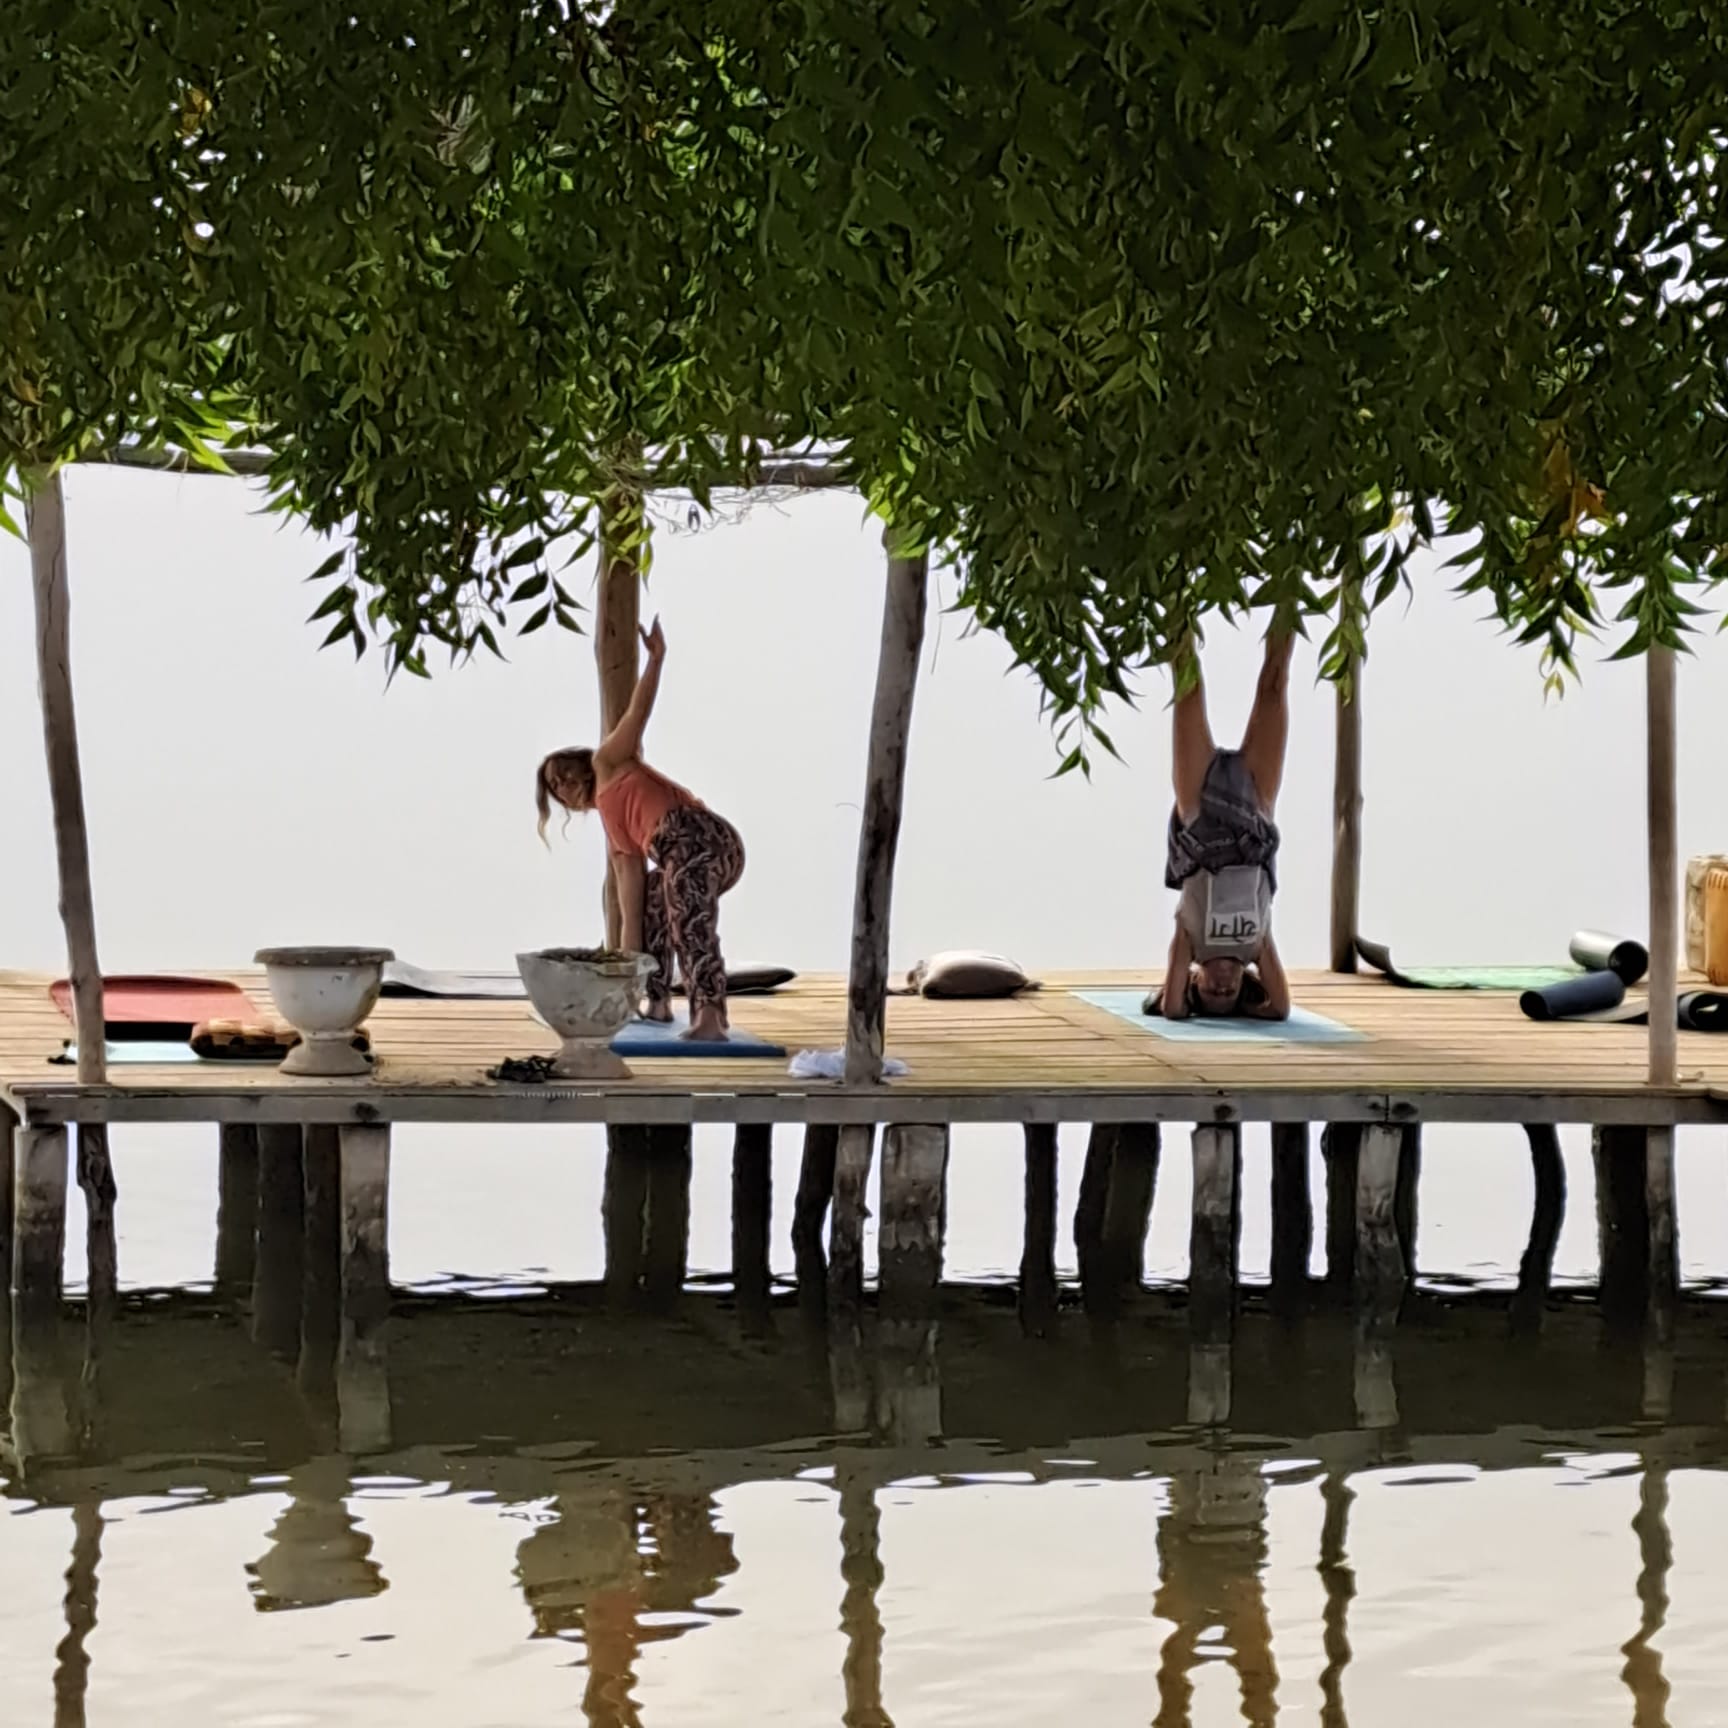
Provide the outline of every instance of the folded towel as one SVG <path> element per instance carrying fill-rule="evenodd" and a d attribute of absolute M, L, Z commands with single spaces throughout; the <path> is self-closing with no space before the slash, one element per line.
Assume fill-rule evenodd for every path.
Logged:
<path fill-rule="evenodd" d="M 789 1070 L 792 1077 L 802 1079 L 825 1079 L 838 1080 L 844 1077 L 845 1050 L 803 1050 L 794 1055 Z M 885 1057 L 882 1066 L 882 1077 L 892 1077 L 906 1074 L 909 1070 L 904 1062 L 892 1057 Z"/>

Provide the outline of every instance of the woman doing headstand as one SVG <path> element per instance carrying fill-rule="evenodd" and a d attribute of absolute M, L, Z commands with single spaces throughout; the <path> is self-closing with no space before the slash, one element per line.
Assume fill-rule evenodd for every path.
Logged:
<path fill-rule="evenodd" d="M 727 1037 L 726 973 L 717 932 L 719 898 L 739 881 L 744 865 L 744 847 L 736 829 L 685 789 L 647 765 L 642 756 L 643 733 L 656 700 L 665 653 L 665 639 L 657 618 L 650 630 L 641 632 L 648 659 L 627 710 L 597 749 L 567 748 L 545 757 L 537 771 L 536 802 L 543 839 L 554 802 L 573 812 L 598 811 L 605 829 L 619 895 L 624 948 L 652 955 L 659 967 L 647 986 L 649 1019 L 670 1021 L 675 959 L 682 974 L 690 1005 L 689 1039 L 716 1042 Z"/>
<path fill-rule="evenodd" d="M 1169 830 L 1166 885 L 1181 892 L 1165 979 L 1147 1006 L 1174 1020 L 1196 1014 L 1286 1020 L 1290 1011 L 1289 985 L 1269 929 L 1279 835 L 1273 816 L 1283 770 L 1288 728 L 1288 685 L 1294 633 L 1283 619 L 1276 619 L 1268 636 L 1251 714 L 1239 750 L 1218 749 L 1210 732 L 1203 681 L 1196 666 L 1193 685 L 1174 704 L 1174 804 Z"/>

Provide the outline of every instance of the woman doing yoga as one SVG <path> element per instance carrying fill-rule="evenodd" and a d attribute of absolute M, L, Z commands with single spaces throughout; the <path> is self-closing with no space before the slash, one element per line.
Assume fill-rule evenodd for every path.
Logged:
<path fill-rule="evenodd" d="M 1279 838 L 1273 815 L 1282 775 L 1288 730 L 1288 683 L 1294 632 L 1280 617 L 1269 632 L 1252 710 L 1239 750 L 1218 749 L 1212 737 L 1198 665 L 1192 686 L 1174 704 L 1174 805 L 1169 828 L 1166 885 L 1181 892 L 1163 987 L 1148 999 L 1148 1010 L 1176 1020 L 1194 1014 L 1285 1020 L 1290 1012 L 1289 986 L 1269 929 Z"/>
<path fill-rule="evenodd" d="M 727 1035 L 726 975 L 717 930 L 719 898 L 737 884 L 744 866 L 744 848 L 736 829 L 685 789 L 648 766 L 642 756 L 643 733 L 656 700 L 665 653 L 664 637 L 658 620 L 641 634 L 648 658 L 627 710 L 597 749 L 567 748 L 545 757 L 537 771 L 536 802 L 543 839 L 554 802 L 573 812 L 597 811 L 605 829 L 619 895 L 625 949 L 653 956 L 659 968 L 647 985 L 649 1019 L 670 1021 L 675 959 L 682 973 L 690 1008 L 690 1040 L 723 1041 Z"/>

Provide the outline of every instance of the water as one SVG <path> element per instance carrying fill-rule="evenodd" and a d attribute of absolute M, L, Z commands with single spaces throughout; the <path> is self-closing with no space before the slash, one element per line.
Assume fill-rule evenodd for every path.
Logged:
<path fill-rule="evenodd" d="M 587 1131 L 401 1129 L 395 1141 L 390 1253 L 405 1307 L 390 1348 L 396 1452 L 357 1463 L 333 1456 L 329 1412 L 255 1352 L 234 1317 L 196 1292 L 211 1272 L 217 1148 L 208 1129 L 119 1129 L 121 1317 L 96 1462 L 5 1482 L 0 1507 L 0 1722 L 463 1728 L 541 1724 L 1209 1724 L 1267 1720 L 1268 1661 L 1281 1722 L 1728 1723 L 1728 1643 L 1719 1629 L 1725 1538 L 1720 1310 L 1694 1295 L 1665 1424 L 1645 1421 L 1645 1365 L 1603 1352 L 1590 1310 L 1562 1307 L 1536 1347 L 1512 1350 L 1499 1313 L 1529 1226 L 1529 1163 L 1515 1129 L 1428 1132 L 1418 1252 L 1429 1290 L 1477 1292 L 1416 1316 L 1397 1343 L 1398 1429 L 1359 1430 L 1349 1338 L 1318 1322 L 1296 1343 L 1251 1315 L 1237 1349 L 1231 1434 L 1187 1431 L 1185 1331 L 1159 1300 L 1099 1353 L 1075 1320 L 1055 1347 L 1021 1345 L 999 1291 L 1020 1257 L 1018 1138 L 983 1128 L 956 1133 L 948 1252 L 957 1292 L 942 1325 L 939 1445 L 838 1444 L 830 1372 L 786 1315 L 773 1346 L 744 1343 L 713 1284 L 729 1262 L 725 1137 L 697 1131 L 690 1313 L 677 1324 L 609 1322 L 573 1288 L 600 1270 L 598 1137 Z M 596 703 L 588 644 L 541 633 L 495 663 L 384 692 L 376 663 L 313 653 L 304 576 L 324 552 L 258 516 L 246 489 L 205 481 L 75 471 L 69 483 L 75 655 L 102 953 L 111 971 L 237 964 L 270 942 L 382 941 L 424 965 L 498 967 L 521 947 L 592 938 L 602 849 L 580 823 L 548 853 L 534 839 L 527 772 L 544 749 L 592 736 Z M 1580 925 L 1643 931 L 1641 687 L 1636 667 L 1596 664 L 1563 703 L 1424 566 L 1412 605 L 1379 618 L 1365 679 L 1366 927 L 1409 963 L 1550 960 Z M 743 827 L 752 862 L 725 915 L 732 955 L 817 970 L 843 965 L 881 587 L 881 549 L 853 500 L 818 497 L 660 547 L 652 585 L 672 646 L 653 752 Z M 1160 684 L 1110 726 L 1126 762 L 1060 781 L 1036 695 L 997 643 L 936 619 L 915 721 L 894 925 L 896 967 L 936 948 L 980 944 L 1039 967 L 1158 966 L 1169 931 L 1160 873 L 1169 730 Z M 62 965 L 21 551 L 0 540 L 0 798 L 9 814 L 0 964 Z M 1303 647 L 1296 666 L 1277 927 L 1290 965 L 1325 960 L 1331 711 Z M 1722 851 L 1728 814 L 1715 755 L 1684 743 L 1728 733 L 1720 641 L 1681 668 L 1681 851 Z M 1682 1269 L 1697 1294 L 1728 1272 L 1720 1136 L 1686 1131 L 1678 1152 Z M 1148 1264 L 1161 1280 L 1185 1272 L 1189 1205 L 1184 1135 L 1168 1134 Z M 1570 1205 L 1555 1268 L 1563 1290 L 1594 1277 L 1592 1190 L 1584 1130 L 1565 1129 Z M 1252 636 L 1217 632 L 1206 661 L 1220 737 L 1245 714 L 1258 654 Z M 1247 1134 L 1243 1267 L 1257 1281 L 1268 1264 L 1266 1139 Z M 796 1138 L 776 1149 L 775 1271 L 786 1275 Z M 1062 1213 L 1072 1214 L 1080 1137 L 1064 1134 Z M 893 1408 L 929 1414 L 932 1386 L 918 1383 Z M 76 1202 L 68 1275 L 83 1278 Z"/>
<path fill-rule="evenodd" d="M 215 1300 L 183 1291 L 132 1306 L 104 1369 L 100 1458 L 31 1470 L 0 1501 L 0 1706 L 8 1723 L 357 1724 L 1001 1723 L 1456 1723 L 1711 1723 L 1728 1714 L 1717 1551 L 1728 1524 L 1728 1356 L 1707 1305 L 1693 1304 L 1666 1381 L 1667 1420 L 1641 1416 L 1663 1366 L 1604 1344 L 1587 1305 L 1558 1307 L 1538 1347 L 1508 1340 L 1502 1305 L 1476 1296 L 1422 1305 L 1399 1337 L 1395 1430 L 1359 1429 L 1349 1323 L 1319 1316 L 1293 1335 L 1252 1306 L 1238 1327 L 1232 1430 L 1186 1426 L 1187 1334 L 1178 1303 L 1155 1294 L 1107 1340 L 1070 1313 L 1058 1344 L 1022 1341 L 1009 1300 L 982 1290 L 952 1294 L 932 1367 L 892 1339 L 833 1363 L 783 1303 L 770 1341 L 744 1340 L 722 1296 L 692 1293 L 678 1319 L 608 1318 L 590 1289 L 564 1287 L 539 1297 L 405 1297 L 390 1349 L 394 1450 L 358 1464 L 330 1452 L 331 1401 L 265 1360 Z M 836 1438 L 836 1385 L 873 1387 L 871 1427 Z"/>

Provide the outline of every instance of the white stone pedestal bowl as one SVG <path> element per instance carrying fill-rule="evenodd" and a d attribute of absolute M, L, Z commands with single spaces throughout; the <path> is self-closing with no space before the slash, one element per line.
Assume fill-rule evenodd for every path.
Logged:
<path fill-rule="evenodd" d="M 349 947 L 291 947 L 260 950 L 255 959 L 265 968 L 270 991 L 281 1018 L 299 1033 L 301 1039 L 280 1066 L 283 1073 L 306 1077 L 352 1077 L 370 1072 L 371 1057 L 354 1046 L 354 1037 L 380 997 L 383 966 L 395 957 L 389 949 Z"/>
<path fill-rule="evenodd" d="M 518 954 L 518 969 L 531 1002 L 543 1021 L 562 1041 L 552 1071 L 561 1078 L 598 1080 L 628 1078 L 631 1070 L 610 1048 L 611 1040 L 637 1013 L 645 985 L 657 965 L 648 955 L 563 948 Z"/>

